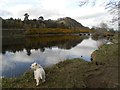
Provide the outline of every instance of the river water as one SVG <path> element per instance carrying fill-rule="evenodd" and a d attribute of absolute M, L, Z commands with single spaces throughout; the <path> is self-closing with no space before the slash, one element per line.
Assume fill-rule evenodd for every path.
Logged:
<path fill-rule="evenodd" d="M 53 65 L 59 62 L 67 59 L 80 58 L 84 59 L 86 61 L 90 62 L 92 52 L 96 50 L 103 42 L 103 40 L 94 40 L 90 37 L 84 37 L 71 35 L 67 36 L 47 36 L 31 37 L 13 38 L 4 38 L 3 41 L 2 53 L 1 51 L 0 56 L 2 56 L 2 69 L 0 69 L 0 72 L 2 72 L 2 75 L 0 76 L 9 77 L 17 77 L 23 74 L 25 71 L 30 70 L 30 65 L 34 62 L 36 62 L 40 64 L 44 67 L 48 67 Z"/>

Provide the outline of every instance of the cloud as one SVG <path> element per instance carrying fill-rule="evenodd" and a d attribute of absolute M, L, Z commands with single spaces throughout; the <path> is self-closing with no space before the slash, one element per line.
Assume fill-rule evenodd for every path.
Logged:
<path fill-rule="evenodd" d="M 30 8 L 26 10 L 22 10 L 20 12 L 18 12 L 19 15 L 24 15 L 24 13 L 28 13 L 30 15 L 29 18 L 36 18 L 37 19 L 39 16 L 43 16 L 44 18 L 46 18 L 46 19 L 52 19 L 52 17 L 55 17 L 56 15 L 58 17 L 62 16 L 62 14 L 60 14 L 57 10 L 54 10 L 54 11 L 53 10 L 47 10 L 42 8 Z M 55 19 L 53 18 L 53 19 Z"/>
<path fill-rule="evenodd" d="M 90 19 L 94 18 L 103 17 L 106 15 L 106 12 L 99 12 L 101 13 L 97 13 L 89 15 L 88 15 L 77 17 L 79 19 Z"/>
<path fill-rule="evenodd" d="M 1 10 L 0 8 L 0 16 L 9 17 L 13 15 L 12 13 L 6 10 Z"/>
<path fill-rule="evenodd" d="M 10 0 L 6 0 L 3 2 L 2 0 L 2 3 L 4 3 L 3 7 L 6 7 L 4 8 L 7 12 L 8 11 L 12 14 L 11 16 L 15 18 L 22 18 L 24 17 L 24 13 L 26 13 L 26 12 L 30 14 L 30 18 L 37 18 L 42 15 L 44 17 L 48 19 L 48 18 L 53 19 L 55 19 L 55 17 L 57 18 L 61 16 L 63 15 L 60 13 L 60 6 L 62 11 L 65 6 L 64 4 L 67 4 L 62 2 L 62 1 L 66 2 L 64 0 L 60 1 L 62 0 L 59 1 L 55 0 L 48 0 L 50 1 L 46 0 L 33 0 L 35 1 L 31 0 L 12 0 L 10 3 Z M 7 18 L 9 17 L 9 13 L 6 13 L 6 15 L 2 14 L 4 13 L 2 12 L 1 16 Z M 8 5 L 8 7 L 5 6 Z M 4 2 L 6 1 L 6 3 Z M 1 3 L 0 4 L 1 6 Z"/>

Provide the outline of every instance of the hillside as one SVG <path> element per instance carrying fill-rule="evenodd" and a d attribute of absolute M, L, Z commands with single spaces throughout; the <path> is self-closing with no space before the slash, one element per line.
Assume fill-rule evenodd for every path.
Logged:
<path fill-rule="evenodd" d="M 64 17 L 66 18 L 59 18 L 57 21 L 57 23 L 61 23 L 65 25 L 66 27 L 71 28 L 85 28 L 82 24 L 73 19 L 69 17 Z"/>
<path fill-rule="evenodd" d="M 66 18 L 60 18 L 56 21 L 59 23 L 63 23 L 66 27 L 73 29 L 76 29 L 74 28 L 79 29 L 85 28 L 88 29 L 90 28 L 84 26 L 80 23 L 76 21 L 76 20 L 69 17 L 64 17 Z"/>
<path fill-rule="evenodd" d="M 28 28 L 62 28 L 67 29 L 65 28 L 69 29 L 82 28 L 87 28 L 85 27 L 80 23 L 73 19 L 69 17 L 63 17 L 65 18 L 60 18 L 56 20 L 50 20 L 52 19 L 44 20 L 39 20 L 35 19 L 25 20 L 22 21 L 21 19 L 15 19 L 11 18 L 7 19 L 2 19 L 2 28 L 5 29 L 3 28 L 8 29 L 13 29 Z"/>
<path fill-rule="evenodd" d="M 93 32 L 93 30 L 92 30 L 87 27 L 85 27 L 80 23 L 73 19 L 69 17 L 63 17 L 65 18 L 60 18 L 56 20 L 50 20 L 52 19 L 45 20 L 41 19 L 43 20 L 35 19 L 26 20 L 22 21 L 21 19 L 12 19 L 14 18 L 6 19 L 2 19 L 2 24 L 3 36 L 20 36 L 27 35 L 31 35 L 35 34 L 33 35 L 48 34 L 79 34 L 81 32 Z"/>

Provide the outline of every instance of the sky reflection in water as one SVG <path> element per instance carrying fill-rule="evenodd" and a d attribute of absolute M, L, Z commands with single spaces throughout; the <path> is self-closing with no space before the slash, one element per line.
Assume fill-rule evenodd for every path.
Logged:
<path fill-rule="evenodd" d="M 32 49 L 31 51 L 31 55 L 29 56 L 27 55 L 27 51 L 24 49 L 23 51 L 15 52 L 17 53 L 8 52 L 8 51 L 4 54 L 0 54 L 1 57 L 2 55 L 2 70 L 1 69 L 0 72 L 2 71 L 2 75 L 2 76 L 9 77 L 13 77 L 22 75 L 24 72 L 30 69 L 30 66 L 34 61 L 39 63 L 44 67 L 50 66 L 66 59 L 78 58 L 82 58 L 81 57 L 87 61 L 90 61 L 91 55 L 92 52 L 97 49 L 100 44 L 100 41 L 96 41 L 91 39 L 90 37 L 89 39 L 85 39 L 80 43 L 76 46 L 68 50 L 64 49 L 60 49 L 57 47 L 47 48 L 46 47 L 44 52 L 40 52 L 42 51 L 39 49 L 38 50 Z"/>

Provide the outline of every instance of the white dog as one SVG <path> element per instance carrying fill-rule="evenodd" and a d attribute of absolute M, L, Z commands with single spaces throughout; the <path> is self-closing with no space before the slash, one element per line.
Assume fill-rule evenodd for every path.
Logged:
<path fill-rule="evenodd" d="M 45 82 L 45 72 L 41 65 L 37 64 L 38 63 L 34 63 L 31 65 L 31 69 L 33 69 L 34 73 L 34 79 L 35 79 L 37 84 L 35 85 L 38 86 L 39 84 L 39 80 L 42 79 L 42 82 Z"/>

